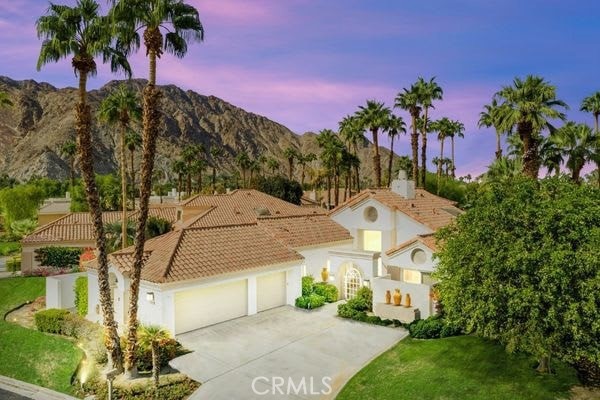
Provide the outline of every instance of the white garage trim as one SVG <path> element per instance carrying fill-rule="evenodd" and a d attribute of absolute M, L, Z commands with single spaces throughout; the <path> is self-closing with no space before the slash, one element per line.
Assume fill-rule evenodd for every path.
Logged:
<path fill-rule="evenodd" d="M 257 291 L 256 289 L 257 297 L 257 310 L 258 312 L 285 305 L 286 303 L 286 272 L 284 271 L 274 273 L 257 277 L 256 281 Z"/>
<path fill-rule="evenodd" d="M 247 293 L 247 282 L 245 279 L 224 284 L 195 289 L 188 290 L 175 293 L 175 333 L 178 334 L 239 317 L 247 315 L 248 310 Z"/>

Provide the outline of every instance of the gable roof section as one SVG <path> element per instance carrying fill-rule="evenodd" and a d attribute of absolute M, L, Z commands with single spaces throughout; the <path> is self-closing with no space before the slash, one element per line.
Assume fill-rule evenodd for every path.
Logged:
<path fill-rule="evenodd" d="M 74 212 L 66 215 L 35 230 L 34 232 L 22 239 L 22 243 L 26 244 L 43 243 L 73 242 L 90 242 L 95 240 L 94 231 L 92 220 L 89 212 Z M 176 206 L 151 206 L 149 210 L 149 216 L 154 216 L 166 219 L 173 224 L 176 218 Z M 117 212 L 103 212 L 102 216 L 104 224 L 116 222 L 121 220 L 121 211 Z M 135 219 L 140 211 L 133 211 L 128 213 L 128 219 Z"/>
<path fill-rule="evenodd" d="M 329 243 L 353 239 L 349 231 L 334 221 L 326 215 L 309 215 L 305 216 L 277 217 L 262 217 L 258 218 L 258 224 L 268 232 L 276 239 L 288 246 L 296 248 Z"/>
<path fill-rule="evenodd" d="M 407 199 L 400 195 L 388 189 L 369 189 L 363 191 L 356 196 L 331 211 L 329 215 L 334 215 L 347 208 L 353 208 L 365 201 L 369 199 L 374 199 L 393 210 L 401 212 L 434 231 L 452 222 L 456 216 L 462 213 L 462 210 L 456 207 L 455 202 L 443 198 L 432 194 L 423 189 L 415 189 L 415 199 Z"/>
<path fill-rule="evenodd" d="M 409 240 L 391 248 L 386 251 L 386 255 L 391 256 L 408 248 L 416 243 L 421 243 L 428 248 L 433 252 L 437 252 L 438 248 L 435 238 L 433 234 L 426 234 L 422 235 L 419 235 Z"/>

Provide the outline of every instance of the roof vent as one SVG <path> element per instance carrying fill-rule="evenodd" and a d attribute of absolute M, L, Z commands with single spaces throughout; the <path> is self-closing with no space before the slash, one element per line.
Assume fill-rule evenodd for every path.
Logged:
<path fill-rule="evenodd" d="M 265 207 L 259 207 L 255 209 L 257 216 L 267 216 L 271 215 L 270 211 Z"/>
<path fill-rule="evenodd" d="M 407 178 L 407 174 L 405 170 L 400 170 L 398 174 L 398 178 L 392 181 L 391 187 L 391 191 L 398 194 L 406 199 L 415 199 L 415 182 Z"/>

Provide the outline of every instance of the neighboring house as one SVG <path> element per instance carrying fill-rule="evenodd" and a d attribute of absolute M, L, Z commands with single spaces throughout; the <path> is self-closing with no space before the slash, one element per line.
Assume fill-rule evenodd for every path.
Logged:
<path fill-rule="evenodd" d="M 357 288 L 363 285 L 370 286 L 373 290 L 375 314 L 391 319 L 413 320 L 415 309 L 424 319 L 433 313 L 433 303 L 431 297 L 431 288 L 434 283 L 431 274 L 435 268 L 436 262 L 432 257 L 437 248 L 432 234 L 440 228 L 451 223 L 461 212 L 452 201 L 434 195 L 422 189 L 415 189 L 414 181 L 408 180 L 404 171 L 400 171 L 399 178 L 393 181 L 391 189 L 369 189 L 363 191 L 335 209 L 330 214 L 331 218 L 349 230 L 354 239 L 353 252 L 330 252 L 330 272 L 344 288 L 346 297 L 351 297 Z M 406 294 L 410 294 L 413 306 L 409 308 L 385 304 L 385 297 L 387 289 L 393 294 L 395 289 L 400 289 L 404 303 Z"/>
<path fill-rule="evenodd" d="M 42 226 L 52 222 L 70 213 L 70 209 L 71 201 L 68 192 L 66 198 L 52 198 L 46 199 L 40 208 L 38 212 L 38 226 Z"/>
<path fill-rule="evenodd" d="M 94 230 L 89 212 L 73 212 L 65 215 L 49 223 L 39 227 L 34 232 L 22 239 L 22 251 L 21 272 L 28 272 L 34 268 L 39 267 L 39 263 L 35 259 L 35 250 L 42 247 L 52 246 L 90 248 L 95 248 Z M 172 205 L 168 206 L 152 205 L 149 211 L 149 215 L 159 217 L 174 223 L 176 218 L 176 208 Z M 121 212 L 103 212 L 103 219 L 104 223 L 110 223 L 120 221 L 121 217 Z M 132 211 L 128 213 L 129 219 L 135 219 L 139 211 Z"/>

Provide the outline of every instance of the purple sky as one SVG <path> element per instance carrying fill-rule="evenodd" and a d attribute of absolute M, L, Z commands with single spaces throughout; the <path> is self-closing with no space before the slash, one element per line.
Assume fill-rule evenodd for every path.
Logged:
<path fill-rule="evenodd" d="M 187 0 L 197 7 L 206 31 L 205 43 L 191 45 L 187 58 L 181 60 L 165 55 L 159 64 L 158 79 L 161 83 L 170 83 L 208 95 L 215 95 L 245 109 L 271 118 L 298 133 L 336 127 L 342 117 L 353 112 L 368 99 L 375 98 L 391 106 L 396 93 L 420 77 L 436 76 L 444 91 L 444 100 L 435 104 L 432 118 L 444 116 L 462 120 L 466 127 L 465 139 L 457 141 L 457 171 L 458 175 L 482 173 L 494 155 L 494 132 L 476 128 L 479 112 L 497 90 L 517 76 L 540 74 L 557 86 L 559 96 L 571 106 L 568 116 L 573 120 L 591 122 L 591 117 L 578 112 L 581 98 L 600 89 L 600 54 L 597 43 L 600 38 L 600 3 L 596 1 L 520 0 L 492 1 L 470 0 L 390 1 L 324 0 Z M 46 81 L 60 87 L 76 85 L 69 60 L 36 71 L 35 66 L 40 44 L 35 34 L 35 19 L 45 12 L 48 2 L 40 0 L 3 0 L 0 4 L 0 74 L 16 79 Z M 133 58 L 134 77 L 147 78 L 146 62 L 141 52 Z M 89 86 L 94 89 L 115 78 L 103 68 Z M 402 138 L 395 150 L 401 154 L 408 154 L 408 138 Z M 430 139 L 430 159 L 439 153 L 439 144 Z M 409 118 L 405 112 L 396 110 L 407 122 Z M 72 4 L 72 0 L 56 2 Z"/>

